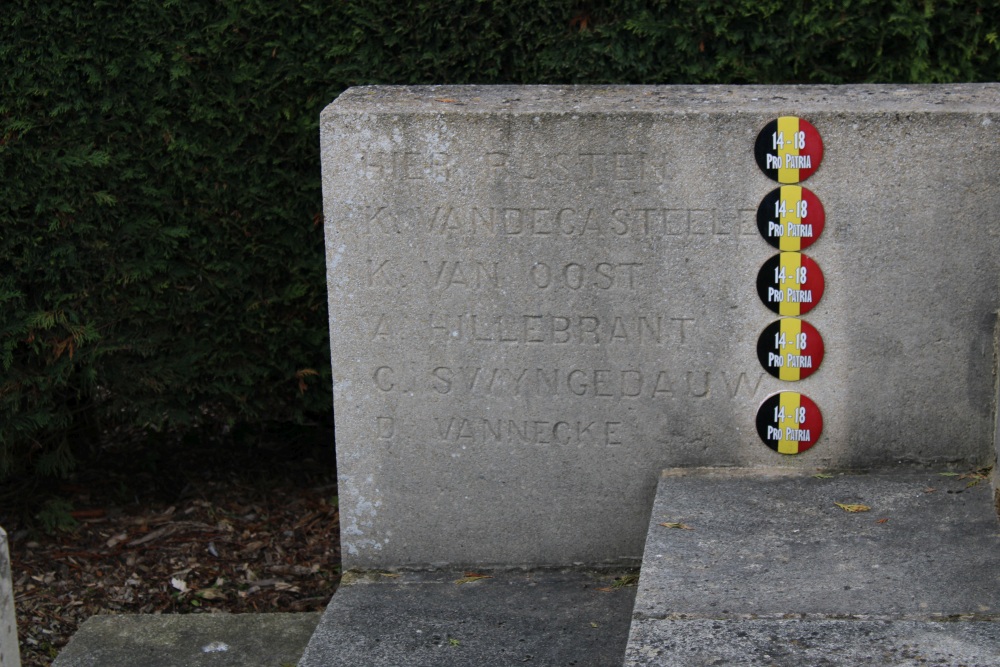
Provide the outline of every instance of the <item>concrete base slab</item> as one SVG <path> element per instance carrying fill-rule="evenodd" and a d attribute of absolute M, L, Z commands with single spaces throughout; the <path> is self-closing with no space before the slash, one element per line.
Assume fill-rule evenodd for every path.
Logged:
<path fill-rule="evenodd" d="M 842 666 L 915 667 L 926 665 L 963 665 L 967 667 L 984 667 L 1000 665 L 1000 624 L 989 622 L 959 622 L 824 620 L 690 620 L 675 621 L 646 619 L 633 622 L 626 667 L 697 667 L 722 664 L 728 667 L 804 667 Z"/>
<path fill-rule="evenodd" d="M 830 479 L 778 471 L 701 470 L 680 472 L 666 471 L 661 479 L 651 518 L 635 613 L 652 618 L 676 614 L 720 616 L 739 614 L 820 614 L 949 616 L 959 614 L 1000 614 L 1000 525 L 993 510 L 989 482 L 984 480 L 969 488 L 970 480 L 943 476 L 936 471 L 908 471 L 861 474 L 838 474 Z M 835 504 L 867 506 L 868 511 L 850 512 Z M 661 523 L 682 523 L 692 530 L 664 527 Z"/>
<path fill-rule="evenodd" d="M 292 667 L 300 657 L 320 617 L 320 613 L 297 613 L 293 614 L 247 614 L 113 615 L 92 617 L 83 624 L 53 663 L 53 667 Z"/>
<path fill-rule="evenodd" d="M 562 571 L 490 572 L 491 578 L 463 582 L 463 571 L 446 573 L 402 573 L 393 576 L 369 575 L 344 584 L 336 593 L 299 664 L 303 667 L 469 667 L 494 667 L 527 664 L 539 667 L 603 667 L 621 665 L 636 588 L 615 586 L 615 577 L 624 573 Z"/>
<path fill-rule="evenodd" d="M 916 470 L 811 476 L 775 470 L 664 470 L 653 508 L 627 652 L 626 665 L 774 664 L 907 665 L 918 656 L 932 656 L 946 664 L 1000 665 L 1000 527 L 994 512 L 990 485 L 986 480 L 941 475 L 939 471 Z M 889 657 L 867 660 L 884 650 Z"/>

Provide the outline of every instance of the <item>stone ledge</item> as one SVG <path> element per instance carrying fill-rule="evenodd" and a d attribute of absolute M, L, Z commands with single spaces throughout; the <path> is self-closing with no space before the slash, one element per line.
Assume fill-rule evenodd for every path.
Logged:
<path fill-rule="evenodd" d="M 943 476 L 936 470 L 904 469 L 861 473 L 790 474 L 768 470 L 714 469 L 664 470 L 652 512 L 627 652 L 626 666 L 727 664 L 732 665 L 900 665 L 933 664 L 1000 666 L 1000 527 L 992 508 L 992 491 L 986 479 Z"/>
<path fill-rule="evenodd" d="M 353 112 L 410 113 L 418 109 L 440 114 L 491 113 L 515 110 L 521 113 L 564 113 L 699 112 L 723 113 L 770 110 L 779 105 L 801 112 L 836 111 L 922 112 L 929 111 L 995 112 L 1000 104 L 1000 84 L 915 85 L 881 85 L 877 84 L 776 86 L 758 85 L 675 85 L 671 86 L 635 85 L 470 86 L 466 85 L 410 86 L 362 86 L 346 90 L 325 113 Z"/>
<path fill-rule="evenodd" d="M 354 576 L 336 592 L 303 657 L 299 667 L 396 667 L 497 667 L 526 664 L 565 667 L 604 667 L 621 665 L 636 588 L 612 586 L 617 573 L 585 571 L 488 571 L 489 577 L 457 584 L 465 578 L 463 571 L 422 573 L 410 572 Z"/>
<path fill-rule="evenodd" d="M 691 667 L 707 665 L 726 665 L 730 667 L 801 667 L 805 665 L 850 667 L 866 665 L 881 667 L 932 664 L 994 667 L 1000 664 L 1000 624 L 988 622 L 865 621 L 839 620 L 719 620 L 700 619 L 678 621 L 648 620 L 633 622 L 631 637 L 636 646 L 629 653 L 624 667 Z"/>
<path fill-rule="evenodd" d="M 993 512 L 989 482 L 942 476 L 937 471 L 902 469 L 818 478 L 808 474 L 774 476 L 768 471 L 667 471 L 661 478 L 650 521 L 635 612 L 653 618 L 673 614 L 721 617 L 730 614 L 923 615 L 1000 614 L 1000 526 Z M 850 514 L 835 503 L 866 505 L 871 511 Z M 684 523 L 692 530 L 669 529 L 660 523 Z"/>
<path fill-rule="evenodd" d="M 54 662 L 52 667 L 292 667 L 298 661 L 321 616 L 318 612 L 309 613 L 247 614 L 105 615 L 91 617 L 80 628 Z"/>

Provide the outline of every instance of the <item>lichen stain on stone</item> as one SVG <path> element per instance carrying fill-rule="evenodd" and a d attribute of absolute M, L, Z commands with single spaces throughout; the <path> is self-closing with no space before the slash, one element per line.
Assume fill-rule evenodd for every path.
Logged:
<path fill-rule="evenodd" d="M 226 652 L 229 650 L 229 646 L 225 643 L 216 641 L 217 642 L 212 642 L 202 647 L 202 653 L 213 653 Z"/>

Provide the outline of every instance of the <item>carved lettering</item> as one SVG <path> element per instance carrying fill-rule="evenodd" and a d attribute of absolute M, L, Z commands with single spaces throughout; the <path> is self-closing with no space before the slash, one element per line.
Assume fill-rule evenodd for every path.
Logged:
<path fill-rule="evenodd" d="M 434 261 L 424 260 L 423 265 L 426 272 L 425 276 L 427 280 L 425 284 L 432 289 L 446 291 L 452 288 L 460 289 L 480 289 L 484 287 L 500 287 L 499 268 L 499 262 L 492 262 L 486 263 L 477 261 L 471 262 L 442 260 Z"/>
<path fill-rule="evenodd" d="M 733 235 L 738 228 L 740 235 L 756 234 L 756 210 L 724 211 L 709 209 L 677 207 L 661 203 L 629 206 L 596 206 L 580 204 L 553 204 L 545 206 L 520 206 L 515 202 L 505 206 L 488 206 L 472 203 L 443 202 L 432 206 L 419 206 L 408 209 L 395 210 L 386 205 L 364 206 L 362 212 L 365 222 L 364 229 L 371 234 L 429 233 L 433 236 L 447 237 L 483 235 L 492 238 L 532 238 L 540 241 L 583 237 L 606 239 L 625 238 L 678 240 L 684 238 L 707 238 Z"/>
<path fill-rule="evenodd" d="M 714 383 L 711 371 L 674 371 L 634 368 L 621 370 L 616 369 L 529 367 L 438 366 L 430 370 L 426 384 L 417 382 L 417 388 L 424 386 L 439 395 L 509 397 L 516 396 L 547 397 L 556 396 L 622 399 L 690 397 L 695 398 L 708 398 Z M 393 376 L 387 367 L 379 367 L 374 376 L 376 386 L 383 391 L 393 391 Z M 728 392 L 735 391 L 727 385 Z M 749 391 L 756 393 L 756 386 Z"/>
<path fill-rule="evenodd" d="M 433 340 L 467 344 L 510 344 L 566 346 L 580 345 L 590 347 L 602 345 L 617 346 L 635 346 L 686 343 L 696 320 L 690 317 L 667 316 L 662 314 L 602 316 L 590 314 L 570 315 L 539 313 L 489 315 L 474 313 L 431 313 L 426 320 Z"/>
<path fill-rule="evenodd" d="M 452 166 L 451 157 L 445 152 L 392 151 L 370 150 L 360 154 L 359 167 L 360 174 L 366 178 L 375 180 L 416 181 L 425 180 L 443 182 L 450 181 Z"/>
<path fill-rule="evenodd" d="M 689 370 L 686 375 L 688 392 L 692 396 L 700 398 L 708 396 L 710 391 L 710 373 L 705 371 L 703 375 L 704 379 L 701 384 L 701 373 L 697 374 L 699 377 L 693 380 L 695 373 Z M 696 386 L 704 388 L 695 389 Z"/>
<path fill-rule="evenodd" d="M 368 213 L 367 229 L 371 229 L 374 225 L 383 233 L 400 233 L 400 229 L 389 219 L 387 215 L 384 215 L 389 208 L 386 206 L 373 206 L 367 207 Z"/>
<path fill-rule="evenodd" d="M 370 259 L 366 261 L 367 269 L 367 286 L 373 288 L 405 289 L 408 285 L 408 281 L 407 274 L 398 268 L 391 260 L 385 259 L 376 260 Z"/>
<path fill-rule="evenodd" d="M 372 381 L 377 390 L 384 393 L 408 393 L 425 386 L 421 380 L 422 372 L 417 370 L 414 363 L 403 365 L 380 365 L 372 373 Z"/>
<path fill-rule="evenodd" d="M 760 386 L 761 381 L 766 377 L 765 373 L 758 373 L 756 381 L 751 388 L 750 382 L 745 373 L 739 373 L 733 380 L 732 375 L 723 371 L 721 374 L 723 378 L 728 394 L 731 398 L 735 398 L 739 393 L 741 385 L 745 384 L 749 397 L 755 396 Z"/>
<path fill-rule="evenodd" d="M 602 368 L 567 366 L 518 366 L 504 367 L 475 365 L 459 366 L 443 364 L 423 369 L 411 365 L 407 368 L 385 365 L 377 366 L 370 377 L 377 390 L 384 393 L 428 392 L 432 395 L 460 397 L 557 397 L 620 400 L 708 399 L 714 396 L 727 399 L 752 398 L 758 394 L 765 373 L 752 374 L 712 370 L 680 370 L 650 367 L 616 368 Z"/>
<path fill-rule="evenodd" d="M 739 221 L 739 234 L 742 236 L 756 236 L 760 233 L 757 228 L 756 217 L 756 209 L 740 209 L 738 213 Z"/>
<path fill-rule="evenodd" d="M 449 260 L 423 260 L 412 272 L 403 270 L 404 263 L 394 259 L 370 259 L 366 261 L 367 288 L 405 289 L 412 280 L 416 280 L 428 289 L 442 291 L 476 290 L 501 287 L 500 262 L 492 262 Z"/>
<path fill-rule="evenodd" d="M 373 379 L 377 388 L 383 392 L 391 392 L 396 386 L 393 380 L 393 369 L 388 366 L 380 366 L 373 372 Z"/>
<path fill-rule="evenodd" d="M 641 152 L 609 151 L 581 151 L 574 153 L 559 152 L 552 154 L 536 153 L 516 154 L 497 151 L 486 153 L 483 157 L 489 176 L 494 180 L 505 182 L 526 182 L 546 184 L 563 184 L 571 182 L 587 185 L 610 182 L 632 185 L 663 183 L 665 179 L 665 165 L 670 163 L 666 155 Z"/>
<path fill-rule="evenodd" d="M 372 340 L 388 339 L 392 336 L 390 328 L 388 314 L 383 313 L 378 316 L 377 322 L 374 328 L 374 332 L 372 336 Z"/>
<path fill-rule="evenodd" d="M 625 289 L 632 290 L 636 288 L 638 274 L 644 264 L 640 262 L 614 262 L 582 263 L 572 262 L 551 265 L 543 262 L 534 262 L 527 272 L 530 284 L 540 289 L 567 289 L 575 291 L 585 288 L 605 290 L 614 289 Z"/>
<path fill-rule="evenodd" d="M 433 418 L 433 433 L 440 441 L 465 445 L 477 445 L 500 444 L 576 447 L 594 446 L 613 447 L 623 445 L 624 423 L 619 421 L 585 420 L 551 417 L 547 419 L 533 419 L 451 415 Z"/>

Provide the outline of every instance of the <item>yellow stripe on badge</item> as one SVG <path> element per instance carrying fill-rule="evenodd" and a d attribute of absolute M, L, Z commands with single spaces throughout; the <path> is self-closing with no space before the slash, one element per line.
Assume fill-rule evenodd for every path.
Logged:
<path fill-rule="evenodd" d="M 783 138 L 785 144 L 777 151 L 782 164 L 787 164 L 785 155 L 799 156 L 799 150 L 795 144 L 795 137 L 799 130 L 799 118 L 794 117 L 779 117 L 777 121 L 778 125 L 778 136 Z M 796 183 L 800 181 L 798 168 L 790 169 L 783 167 L 778 167 L 778 183 Z"/>
<path fill-rule="evenodd" d="M 792 302 L 788 299 L 789 289 L 795 293 L 802 288 L 798 281 L 798 270 L 801 266 L 802 254 L 795 252 L 781 252 L 780 257 L 780 265 L 785 277 L 784 281 L 779 285 L 784 297 L 779 306 L 778 314 L 786 316 L 800 316 L 801 307 L 798 302 Z"/>
<path fill-rule="evenodd" d="M 779 379 L 786 381 L 799 381 L 801 373 L 799 368 L 791 368 L 788 363 L 789 355 L 794 351 L 795 355 L 799 353 L 797 340 L 802 329 L 802 321 L 797 319 L 784 319 L 780 321 L 780 331 L 785 340 L 785 344 L 779 351 L 784 363 L 779 369 Z"/>
<path fill-rule="evenodd" d="M 784 206 L 784 211 L 779 218 L 783 233 L 779 241 L 779 249 L 783 251 L 800 251 L 802 245 L 800 237 L 791 235 L 791 225 L 802 224 L 798 214 L 803 190 L 801 186 L 781 186 L 779 197 L 779 204 Z"/>
<path fill-rule="evenodd" d="M 799 429 L 799 424 L 796 418 L 797 413 L 800 406 L 800 394 L 796 392 L 782 392 L 780 395 L 779 409 L 782 416 L 777 426 L 781 430 L 782 436 L 778 443 L 778 453 L 783 454 L 797 454 L 799 450 L 799 444 L 797 440 L 789 440 L 784 437 L 787 428 L 794 430 Z"/>

